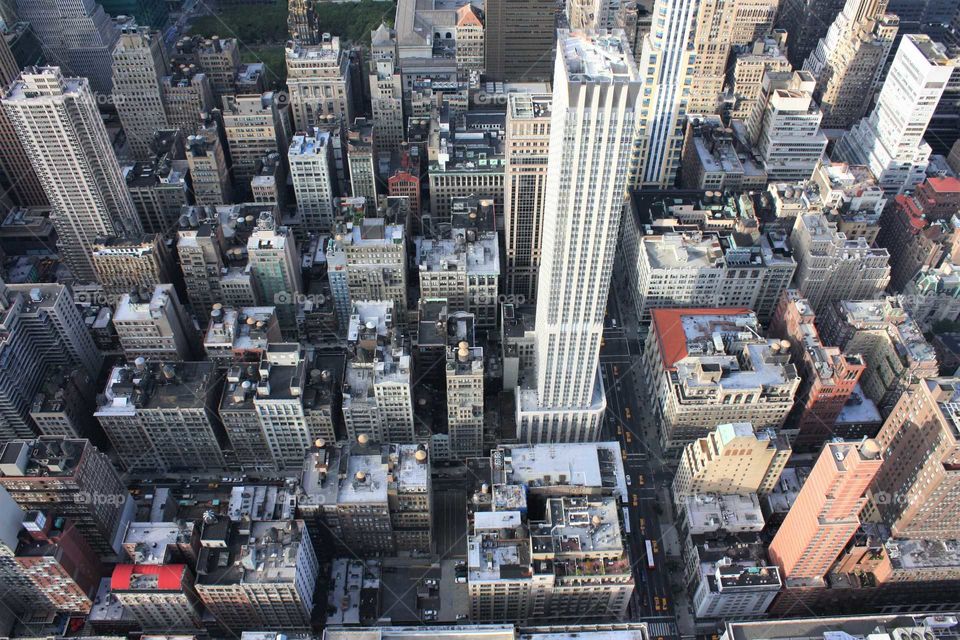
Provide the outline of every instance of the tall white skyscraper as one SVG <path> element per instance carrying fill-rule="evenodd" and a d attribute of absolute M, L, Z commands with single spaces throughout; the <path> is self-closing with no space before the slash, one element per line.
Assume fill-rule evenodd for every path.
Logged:
<path fill-rule="evenodd" d="M 635 184 L 664 188 L 673 186 L 680 166 L 687 114 L 710 114 L 718 111 L 732 46 L 749 46 L 771 30 L 778 0 L 656 0 L 651 11 L 652 27 L 644 38 L 638 65 L 645 83 L 642 123 L 642 145 L 638 146 L 632 180 Z"/>
<path fill-rule="evenodd" d="M 904 35 L 883 85 L 874 111 L 843 136 L 837 146 L 834 159 L 868 166 L 885 192 L 894 193 L 909 189 L 923 181 L 932 150 L 923 139 L 927 127 L 953 71 L 954 63 L 947 55 L 943 46 L 933 42 L 927 35 Z"/>
<path fill-rule="evenodd" d="M 542 258 L 538 279 L 538 301 L 536 319 L 536 377 L 523 382 L 518 404 L 519 438 L 531 442 L 581 441 L 596 439 L 605 402 L 598 370 L 599 349 L 616 244 L 631 164 L 631 154 L 640 132 L 639 111 L 643 86 L 623 31 L 593 34 L 560 30 L 555 68 Z"/>
<path fill-rule="evenodd" d="M 141 231 L 139 219 L 86 78 L 64 78 L 58 67 L 26 68 L 19 80 L 13 84 L 1 102 L 34 167 L 52 208 L 51 216 L 58 235 L 58 247 L 67 265 L 78 280 L 92 281 L 96 278 L 91 256 L 94 242 L 100 237 L 130 235 Z"/>
<path fill-rule="evenodd" d="M 651 94 L 644 97 L 643 140 L 637 154 L 633 179 L 636 184 L 665 187 L 672 184 L 680 164 L 687 104 L 690 98 L 690 87 L 696 55 L 693 48 L 699 0 L 685 0 L 667 1 L 659 0 L 653 7 L 658 26 L 645 36 L 640 60 L 647 66 L 643 72 Z"/>

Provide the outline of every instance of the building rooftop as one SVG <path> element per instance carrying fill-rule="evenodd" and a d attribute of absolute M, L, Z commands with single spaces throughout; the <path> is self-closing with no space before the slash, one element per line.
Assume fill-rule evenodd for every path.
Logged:
<path fill-rule="evenodd" d="M 388 449 L 388 468 L 392 476 L 392 481 L 401 493 L 425 493 L 429 490 L 430 468 L 427 457 L 418 458 L 418 452 L 427 450 L 420 445 L 408 444 L 386 445 Z"/>
<path fill-rule="evenodd" d="M 118 366 L 113 368 L 104 391 L 98 398 L 97 416 L 113 416 L 134 415 L 137 410 L 160 409 L 205 408 L 209 389 L 217 383 L 216 366 L 208 360 L 199 362 L 151 363 Z"/>
<path fill-rule="evenodd" d="M 734 137 L 733 130 L 724 126 L 719 116 L 713 115 L 699 116 L 691 117 L 691 124 L 693 133 L 688 144 L 692 144 L 698 160 L 704 171 L 709 172 L 721 172 L 729 174 L 743 174 L 743 166 L 734 143 Z"/>
<path fill-rule="evenodd" d="M 407 345 L 400 334 L 394 330 L 392 318 L 392 301 L 358 301 L 354 303 L 347 331 L 348 355 L 343 388 L 344 406 L 349 406 L 354 399 L 370 398 L 375 384 L 411 384 L 411 359 Z"/>
<path fill-rule="evenodd" d="M 85 88 L 89 90 L 89 83 L 86 78 L 68 77 L 63 76 L 59 67 L 46 66 L 48 67 L 28 67 L 24 69 L 19 79 L 7 89 L 4 100 L 12 102 L 35 100 L 42 100 L 63 95 L 71 95 L 76 98 Z"/>
<path fill-rule="evenodd" d="M 786 514 L 798 496 L 801 489 L 812 469 L 812 466 L 788 466 L 783 470 L 773 491 L 764 497 L 764 503 L 767 509 L 768 518 L 771 513 Z"/>
<path fill-rule="evenodd" d="M 685 497 L 682 502 L 686 517 L 686 524 L 691 534 L 702 534 L 710 532 L 725 531 L 733 533 L 746 532 L 760 532 L 764 526 L 763 514 L 756 494 L 738 495 L 699 494 Z"/>
<path fill-rule="evenodd" d="M 347 475 L 341 484 L 338 498 L 340 502 L 351 503 L 387 503 L 387 471 L 381 463 L 381 456 L 378 452 L 370 455 L 350 455 L 346 469 Z"/>
<path fill-rule="evenodd" d="M 243 485 L 231 487 L 227 513 L 231 521 L 238 522 L 247 520 L 252 521 L 287 520 L 292 519 L 294 515 L 295 498 L 290 492 L 277 486 L 265 485 Z"/>
<path fill-rule="evenodd" d="M 111 591 L 122 591 L 148 592 L 159 591 L 181 591 L 183 582 L 188 570 L 187 566 L 183 564 L 168 564 L 164 565 L 152 564 L 143 565 L 125 564 L 117 564 L 111 576 Z"/>
<path fill-rule="evenodd" d="M 137 162 L 131 165 L 126 165 L 122 169 L 128 188 L 147 188 L 171 185 L 180 188 L 185 188 L 186 178 L 189 171 L 189 166 L 186 160 L 178 160 L 167 154 L 163 154 L 150 161 L 142 162 Z"/>
<path fill-rule="evenodd" d="M 811 236 L 808 248 L 811 257 L 816 256 L 833 259 L 842 259 L 846 260 L 871 256 L 889 258 L 889 254 L 886 248 L 872 247 L 863 236 L 850 239 L 843 233 L 839 231 L 836 224 L 830 221 L 821 213 L 809 213 L 798 216 L 794 232 L 801 226 Z"/>
<path fill-rule="evenodd" d="M 211 312 L 211 319 L 203 342 L 206 349 L 232 349 L 236 351 L 266 351 L 268 341 L 279 338 L 279 333 L 269 331 L 276 323 L 275 314 L 276 308 L 272 306 L 260 306 L 262 307 L 216 308 Z"/>
<path fill-rule="evenodd" d="M 928 35 L 922 34 L 906 34 L 907 39 L 909 39 L 925 57 L 929 64 L 936 66 L 954 66 L 954 60 L 948 56 L 946 48 L 944 45 L 931 39 Z"/>
<path fill-rule="evenodd" d="M 172 302 L 173 285 L 167 284 L 157 284 L 152 291 L 147 289 L 122 295 L 114 313 L 114 323 L 152 323 L 153 318 L 158 314 L 162 314 L 164 309 Z"/>
<path fill-rule="evenodd" d="M 691 233 L 669 233 L 661 236 L 644 237 L 642 241 L 643 250 L 649 263 L 653 269 L 671 270 L 676 269 L 724 268 L 723 250 L 719 240 L 716 236 Z"/>
<path fill-rule="evenodd" d="M 886 551 L 894 570 L 934 569 L 932 570 L 960 569 L 960 540 L 908 539 L 894 539 L 890 538 L 885 544 Z"/>
<path fill-rule="evenodd" d="M 428 626 L 407 626 L 347 627 L 327 627 L 323 634 L 323 640 L 439 640 L 459 638 L 466 640 L 515 640 L 514 626 L 510 624 L 472 624 L 466 625 L 432 624 Z M 645 640 L 645 638 L 638 638 L 635 640 Z"/>
<path fill-rule="evenodd" d="M 722 638 L 726 640 L 905 640 L 928 640 L 956 638 L 958 633 L 957 615 L 938 612 L 927 614 L 921 613 L 906 615 L 889 614 L 879 615 L 824 617 L 784 620 L 764 620 L 752 622 L 727 622 Z"/>
<path fill-rule="evenodd" d="M 88 621 L 94 624 L 117 624 L 136 628 L 139 623 L 130 610 L 122 604 L 118 598 L 111 591 L 111 577 L 104 577 L 100 581 L 91 610 L 88 616 Z"/>
<path fill-rule="evenodd" d="M 784 385 L 794 385 L 799 381 L 796 370 L 780 341 L 761 337 L 756 315 L 748 309 L 707 309 L 656 309 L 652 311 L 653 329 L 659 342 L 660 353 L 664 369 L 674 372 L 675 381 L 689 390 L 695 387 L 721 386 L 725 389 L 769 388 Z"/>
<path fill-rule="evenodd" d="M 551 553 L 561 556 L 566 555 L 597 554 L 618 556 L 623 553 L 623 540 L 620 527 L 618 502 L 615 498 L 607 497 L 600 498 L 564 497 L 547 500 L 546 519 L 543 523 L 531 523 L 530 529 L 533 553 L 537 555 Z"/>
<path fill-rule="evenodd" d="M 735 563 L 731 562 L 718 562 L 714 567 L 714 571 L 710 577 L 711 590 L 722 592 L 731 592 L 765 590 L 778 591 L 782 584 L 778 566 L 758 566 L 750 564 Z"/>
<path fill-rule="evenodd" d="M 880 300 L 844 300 L 837 303 L 842 319 L 856 328 L 880 328 L 891 322 L 901 322 L 908 316 L 897 298 L 893 297 L 887 297 Z"/>
<path fill-rule="evenodd" d="M 53 224 L 49 218 L 50 212 L 49 207 L 32 207 L 28 208 L 14 207 L 8 211 L 0 224 L 0 239 L 10 239 L 23 238 L 31 240 L 48 238 L 53 232 Z"/>
<path fill-rule="evenodd" d="M 318 156 L 327 154 L 327 148 L 330 142 L 330 132 L 321 130 L 312 130 L 311 134 L 305 134 L 301 133 L 293 136 L 290 146 L 288 150 L 288 155 L 296 157 L 301 156 Z"/>
<path fill-rule="evenodd" d="M 166 562 L 169 548 L 181 544 L 189 543 L 193 528 L 192 523 L 164 522 L 131 522 L 128 526 L 123 541 L 123 547 L 127 549 L 136 565 L 162 564 Z"/>
<path fill-rule="evenodd" d="M 878 425 L 882 423 L 882 417 L 879 410 L 876 405 L 871 399 L 867 398 L 859 384 L 858 384 L 852 393 L 834 422 L 839 425 L 852 424 L 876 424 Z"/>
<path fill-rule="evenodd" d="M 334 611 L 326 617 L 326 625 L 355 625 L 366 619 L 378 617 L 376 611 L 365 611 L 369 606 L 366 601 L 370 595 L 374 595 L 380 588 L 381 564 L 379 559 L 364 560 L 348 558 L 334 558 L 330 572 L 333 582 L 333 586 L 328 595 L 328 610 Z"/>
<path fill-rule="evenodd" d="M 401 245 L 404 241 L 404 226 L 400 224 L 387 224 L 383 218 L 373 217 L 363 217 L 356 220 L 347 220 L 336 223 L 333 233 L 334 237 L 329 240 L 330 243 L 338 243 L 345 247 L 367 247 L 391 245 Z M 355 264 L 352 259 L 349 264 Z"/>
<path fill-rule="evenodd" d="M 543 118 L 550 119 L 552 111 L 552 94 L 522 93 L 509 93 L 508 98 L 509 119 L 514 120 L 519 120 L 538 119 Z"/>
<path fill-rule="evenodd" d="M 435 272 L 464 271 L 472 275 L 498 275 L 500 271 L 499 244 L 495 233 L 484 233 L 472 240 L 462 237 L 443 239 L 431 239 L 419 237 L 415 240 L 417 263 L 421 271 Z"/>
<path fill-rule="evenodd" d="M 637 82 L 639 74 L 633 59 L 631 48 L 623 32 L 618 30 L 608 34 L 561 30 L 558 33 L 558 52 L 562 52 L 564 63 L 570 82 Z"/>
<path fill-rule="evenodd" d="M 564 631 L 518 631 L 517 640 L 644 640 L 650 637 L 646 627 L 641 629 L 636 625 L 645 625 L 645 623 L 629 623 L 621 628 L 600 630 L 592 627 L 588 630 Z"/>
<path fill-rule="evenodd" d="M 207 534 L 202 540 L 202 545 L 197 564 L 197 584 L 218 585 L 261 583 L 283 583 L 294 582 L 297 574 L 299 544 L 311 544 L 302 520 L 276 521 L 254 522 L 249 525 L 249 534 L 226 528 L 216 528 L 215 541 Z M 221 529 L 227 531 L 226 537 L 220 534 Z"/>
<path fill-rule="evenodd" d="M 401 494 L 429 492 L 430 474 L 429 454 L 419 445 L 380 444 L 367 442 L 336 445 L 320 442 L 308 452 L 301 481 L 300 504 L 330 505 L 345 504 L 386 504 L 389 490 L 393 489 Z"/>
<path fill-rule="evenodd" d="M 507 484 L 526 486 L 530 490 L 559 485 L 567 485 L 573 487 L 594 488 L 625 498 L 627 494 L 625 475 L 619 442 L 601 442 L 597 443 L 564 443 L 506 446 L 501 446 L 491 452 L 491 478 L 494 485 Z"/>
<path fill-rule="evenodd" d="M 10 440 L 0 450 L 0 477 L 70 477 L 74 475 L 86 449 L 90 444 L 88 440 L 50 436 L 42 436 L 32 440 Z"/>

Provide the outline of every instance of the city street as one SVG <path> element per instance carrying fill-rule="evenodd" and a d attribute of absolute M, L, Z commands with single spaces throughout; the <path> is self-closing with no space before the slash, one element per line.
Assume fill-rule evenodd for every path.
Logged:
<path fill-rule="evenodd" d="M 636 326 L 630 319 L 614 291 L 611 296 L 606 320 L 600 363 L 607 399 L 607 411 L 602 438 L 619 441 L 625 454 L 624 469 L 630 479 L 628 487 L 629 497 L 627 503 L 630 519 L 630 549 L 637 585 L 637 597 L 632 612 L 637 617 L 646 618 L 672 615 L 674 611 L 674 596 L 667 564 L 666 551 L 661 529 L 661 521 L 668 515 L 669 507 L 661 500 L 672 479 L 672 472 L 661 462 L 656 427 L 645 394 L 637 394 L 643 385 L 640 367 L 640 343 Z M 648 567 L 646 543 L 649 539 L 653 549 L 654 567 Z"/>

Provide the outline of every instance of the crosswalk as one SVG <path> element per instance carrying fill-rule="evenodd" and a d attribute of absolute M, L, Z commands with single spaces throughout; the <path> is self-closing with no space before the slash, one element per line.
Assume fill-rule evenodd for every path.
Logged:
<path fill-rule="evenodd" d="M 650 638 L 675 638 L 679 636 L 679 632 L 675 623 L 671 621 L 652 621 L 648 623 L 648 633 Z"/>

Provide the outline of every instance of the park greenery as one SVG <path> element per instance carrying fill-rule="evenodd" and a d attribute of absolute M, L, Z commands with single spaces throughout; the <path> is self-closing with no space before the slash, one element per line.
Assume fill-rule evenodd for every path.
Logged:
<path fill-rule="evenodd" d="M 234 37 L 238 39 L 242 62 L 248 63 L 261 62 L 265 64 L 265 77 L 269 88 L 282 88 L 286 79 L 284 48 L 288 36 L 287 25 L 287 0 L 277 0 L 276 4 L 246 4 L 221 8 L 213 15 L 200 16 L 192 19 L 190 34 L 208 37 L 215 35 L 225 38 Z M 354 2 L 319 2 L 314 6 L 321 31 L 340 36 L 343 41 L 356 44 L 369 45 L 370 33 L 383 22 L 392 26 L 395 9 L 394 1 L 386 0 L 361 0 Z"/>

